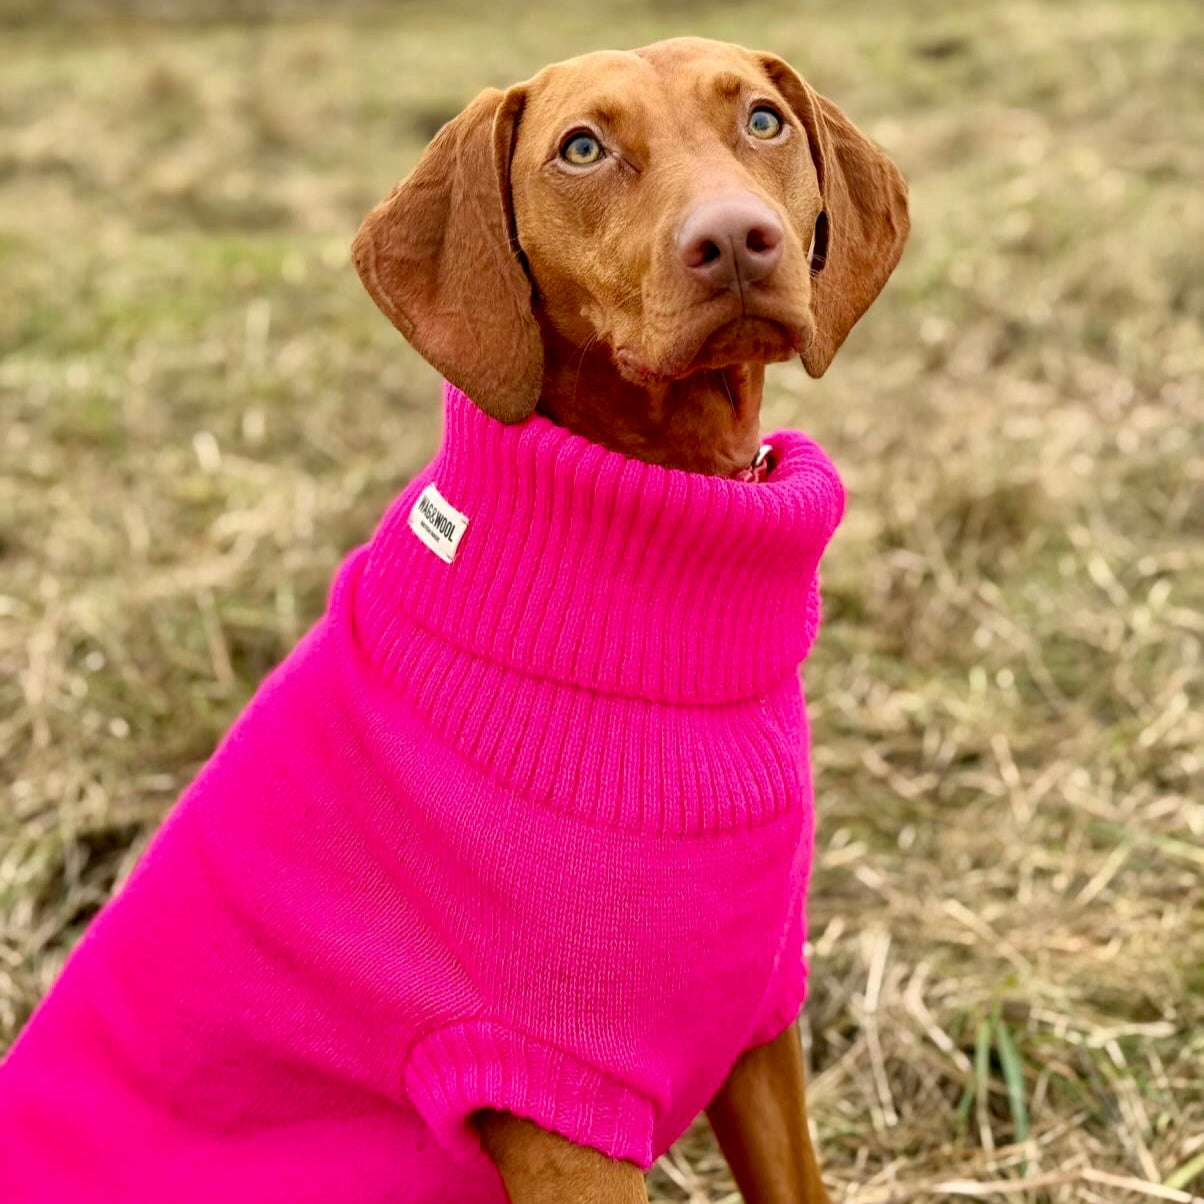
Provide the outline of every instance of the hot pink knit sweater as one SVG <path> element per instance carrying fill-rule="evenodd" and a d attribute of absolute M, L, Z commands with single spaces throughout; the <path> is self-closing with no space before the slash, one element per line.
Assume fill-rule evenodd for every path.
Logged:
<path fill-rule="evenodd" d="M 817 630 L 817 562 L 842 513 L 842 485 L 817 445 L 797 433 L 773 435 L 774 469 L 757 485 L 662 470 L 601 449 L 539 418 L 504 427 L 448 386 L 444 446 L 339 572 L 326 615 L 265 684 L 166 822 L 124 889 L 98 916 L 0 1070 L 0 1197 L 16 1203 L 504 1202 L 504 1190 L 466 1120 L 485 1106 L 519 1113 L 571 1139 L 647 1167 L 705 1106 L 742 1050 L 777 1035 L 795 1016 L 804 993 L 803 908 L 814 830 L 799 668 Z"/>

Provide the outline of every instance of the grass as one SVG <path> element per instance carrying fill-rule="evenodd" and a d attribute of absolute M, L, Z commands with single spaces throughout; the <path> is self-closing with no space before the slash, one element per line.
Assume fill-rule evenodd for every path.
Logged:
<path fill-rule="evenodd" d="M 318 613 L 333 567 L 432 450 L 439 426 L 435 380 L 363 296 L 346 256 L 357 221 L 473 92 L 584 48 L 698 31 L 780 51 L 890 148 L 911 179 L 915 233 L 899 272 L 822 382 L 784 366 L 771 376 L 766 424 L 801 424 L 821 439 L 847 474 L 851 511 L 826 563 L 826 631 L 807 669 L 822 827 L 811 909 L 813 986 L 806 1014 L 814 1117 L 830 1183 L 848 1204 L 966 1197 L 1003 1201 L 1182 1201 L 1204 1190 L 1204 666 L 1204 402 L 1201 18 L 1189 0 L 897 5 L 883 0 L 641 4 L 349 5 L 151 3 L 111 5 L 0 2 L 0 738 L 0 1039 L 16 1033 L 85 926 L 261 678 Z M 651 1176 L 657 1201 L 733 1201 L 734 1188 L 704 1126 L 696 1126 Z"/>

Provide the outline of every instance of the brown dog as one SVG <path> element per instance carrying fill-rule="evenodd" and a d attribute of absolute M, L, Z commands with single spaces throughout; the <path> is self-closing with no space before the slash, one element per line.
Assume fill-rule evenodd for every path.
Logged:
<path fill-rule="evenodd" d="M 515 422 L 537 410 L 574 432 L 634 458 L 690 471 L 730 476 L 752 464 L 757 451 L 764 364 L 799 355 L 811 376 L 823 374 L 854 323 L 876 297 L 900 257 L 908 231 L 906 184 L 888 157 L 779 58 L 701 39 L 679 39 L 628 52 L 600 52 L 555 65 L 506 92 L 486 91 L 442 130 L 413 171 L 365 221 L 354 244 L 355 264 L 375 301 L 420 353 L 494 417 Z M 801 1049 L 795 1029 L 741 1057 L 707 1112 L 739 1186 L 750 1204 L 815 1204 L 826 1199 L 807 1127 Z M 575 1200 L 614 1204 L 647 1199 L 640 1172 L 504 1113 L 480 1117 L 483 1145 L 498 1166 L 514 1204 Z"/>

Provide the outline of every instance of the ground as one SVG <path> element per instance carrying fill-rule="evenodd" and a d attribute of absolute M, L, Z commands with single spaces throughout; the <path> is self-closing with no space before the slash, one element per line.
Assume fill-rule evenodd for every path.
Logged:
<path fill-rule="evenodd" d="M 575 51 L 693 31 L 779 51 L 889 149 L 911 181 L 914 235 L 898 273 L 821 382 L 788 365 L 771 373 L 765 423 L 806 427 L 836 458 L 849 482 L 849 516 L 826 561 L 826 629 L 808 665 L 821 831 L 811 910 L 813 986 L 806 1012 L 812 1111 L 833 1193 L 850 1204 L 913 1200 L 1183 1201 L 1204 1188 L 1204 668 L 1204 394 L 1202 15 L 1190 0 L 938 4 L 931 0 L 519 3 L 57 5 L 0 0 L 0 1043 L 16 1033 L 84 927 L 259 681 L 319 612 L 331 570 L 433 448 L 439 425 L 436 382 L 362 293 L 346 254 L 359 218 L 410 165 L 424 141 L 481 86 L 511 82 Z M 661 1162 L 649 1182 L 657 1201 L 731 1201 L 738 1198 L 703 1124 Z"/>

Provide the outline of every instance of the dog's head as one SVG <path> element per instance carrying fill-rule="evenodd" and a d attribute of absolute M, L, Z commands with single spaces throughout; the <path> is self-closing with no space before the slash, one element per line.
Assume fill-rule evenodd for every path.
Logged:
<path fill-rule="evenodd" d="M 822 375 L 849 331 L 880 291 L 901 255 L 909 224 L 905 183 L 888 157 L 779 58 L 703 39 L 675 39 L 632 52 L 599 52 L 557 64 L 505 92 L 487 90 L 442 129 L 408 177 L 365 219 L 352 248 L 357 268 L 372 298 L 422 355 L 492 415 L 509 422 L 529 415 L 540 398 L 547 338 L 575 347 L 604 344 L 622 376 L 637 383 L 677 378 L 705 369 L 800 356 L 811 375 Z"/>

